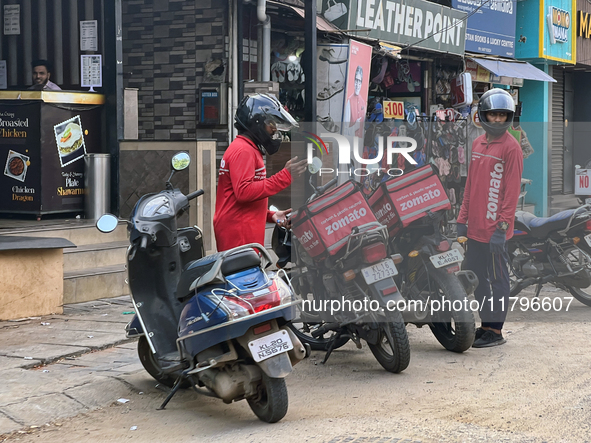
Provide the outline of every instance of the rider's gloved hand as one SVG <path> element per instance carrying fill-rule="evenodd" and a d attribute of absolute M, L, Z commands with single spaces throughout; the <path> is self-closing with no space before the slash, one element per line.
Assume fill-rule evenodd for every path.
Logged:
<path fill-rule="evenodd" d="M 457 229 L 457 236 L 459 237 L 463 236 L 466 237 L 467 235 L 467 225 L 463 223 L 457 223 L 456 227 Z"/>
<path fill-rule="evenodd" d="M 490 246 L 490 252 L 493 254 L 502 254 L 505 250 L 506 236 L 506 232 L 501 230 L 497 228 L 493 234 L 489 242 Z"/>

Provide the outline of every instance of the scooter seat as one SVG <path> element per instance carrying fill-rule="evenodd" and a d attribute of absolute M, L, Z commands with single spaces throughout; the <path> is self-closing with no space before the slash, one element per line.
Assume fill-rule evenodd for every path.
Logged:
<path fill-rule="evenodd" d="M 223 252 L 216 253 L 188 263 L 183 270 L 177 286 L 176 297 L 183 300 L 192 293 L 190 288 L 193 283 L 212 269 L 214 265 L 218 260 L 223 259 L 221 267 L 221 271 L 224 276 L 230 275 L 247 269 L 261 265 L 261 259 L 253 249 L 245 250 L 223 257 Z"/>
<path fill-rule="evenodd" d="M 522 211 L 516 211 L 516 220 L 522 223 L 529 228 L 531 235 L 537 238 L 545 238 L 553 231 L 554 231 L 566 228 L 571 217 L 577 211 L 574 209 L 562 211 L 550 217 L 537 217 L 530 213 Z"/>

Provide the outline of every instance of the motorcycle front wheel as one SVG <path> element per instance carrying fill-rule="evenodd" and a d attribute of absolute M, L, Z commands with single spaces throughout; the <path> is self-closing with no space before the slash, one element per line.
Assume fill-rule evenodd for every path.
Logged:
<path fill-rule="evenodd" d="M 473 313 L 468 309 L 463 308 L 465 301 L 467 301 L 467 295 L 463 286 L 455 274 L 448 274 L 445 270 L 439 269 L 435 269 L 430 272 L 431 279 L 435 284 L 433 289 L 437 297 L 441 299 L 444 297 L 451 303 L 451 309 L 441 309 L 435 312 L 431 319 L 430 328 L 436 338 L 444 348 L 450 351 L 460 353 L 465 351 L 471 347 L 474 341 L 475 335 L 475 322 Z M 453 307 L 462 306 L 459 310 Z"/>
<path fill-rule="evenodd" d="M 258 394 L 254 397 L 246 398 L 251 409 L 254 413 L 262 422 L 273 423 L 280 421 L 286 414 L 288 409 L 288 396 L 286 384 L 284 378 L 271 378 L 263 372 L 261 383 L 258 388 Z"/>
<path fill-rule="evenodd" d="M 381 324 L 382 327 L 379 332 L 379 336 L 377 344 L 368 344 L 369 348 L 376 359 L 385 370 L 394 373 L 399 373 L 405 370 L 408 366 L 410 362 L 410 345 L 404 321 L 402 315 L 395 311 L 393 321 Z M 392 339 L 391 341 L 385 328 L 387 328 Z"/>

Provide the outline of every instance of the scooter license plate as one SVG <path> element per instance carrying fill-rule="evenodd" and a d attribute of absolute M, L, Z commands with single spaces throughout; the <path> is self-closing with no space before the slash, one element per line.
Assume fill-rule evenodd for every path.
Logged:
<path fill-rule="evenodd" d="M 256 362 L 262 361 L 274 356 L 293 349 L 293 344 L 287 332 L 282 330 L 249 342 L 249 348 L 253 357 Z"/>
<path fill-rule="evenodd" d="M 589 234 L 584 237 L 584 238 L 588 245 L 591 247 L 591 234 Z"/>
<path fill-rule="evenodd" d="M 361 269 L 362 274 L 367 284 L 372 284 L 379 281 L 383 280 L 389 277 L 392 277 L 398 274 L 396 267 L 392 259 L 386 259 L 386 260 L 366 268 Z"/>
<path fill-rule="evenodd" d="M 463 261 L 463 257 L 461 253 L 456 249 L 450 249 L 450 250 L 441 254 L 435 255 L 430 257 L 430 259 L 435 268 L 440 268 L 447 265 Z"/>

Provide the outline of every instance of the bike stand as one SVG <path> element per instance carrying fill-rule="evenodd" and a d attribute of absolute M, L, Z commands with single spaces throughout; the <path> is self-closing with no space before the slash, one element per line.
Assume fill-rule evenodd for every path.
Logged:
<path fill-rule="evenodd" d="M 543 282 L 539 282 L 541 283 L 538 283 L 534 297 L 533 296 L 532 300 L 539 299 L 539 295 L 541 291 L 543 284 Z"/>
<path fill-rule="evenodd" d="M 329 358 L 334 349 L 334 346 L 339 338 L 342 336 L 342 332 L 343 331 L 339 330 L 333 340 L 332 339 L 327 350 L 327 352 L 321 364 L 325 364 Z"/>
<path fill-rule="evenodd" d="M 188 371 L 190 370 L 185 370 L 179 376 L 176 380 L 171 391 L 166 398 L 159 408 L 156 409 L 159 410 L 164 410 L 166 406 L 168 403 L 177 392 L 180 388 L 184 380 L 190 377 L 191 376 L 187 376 Z"/>

